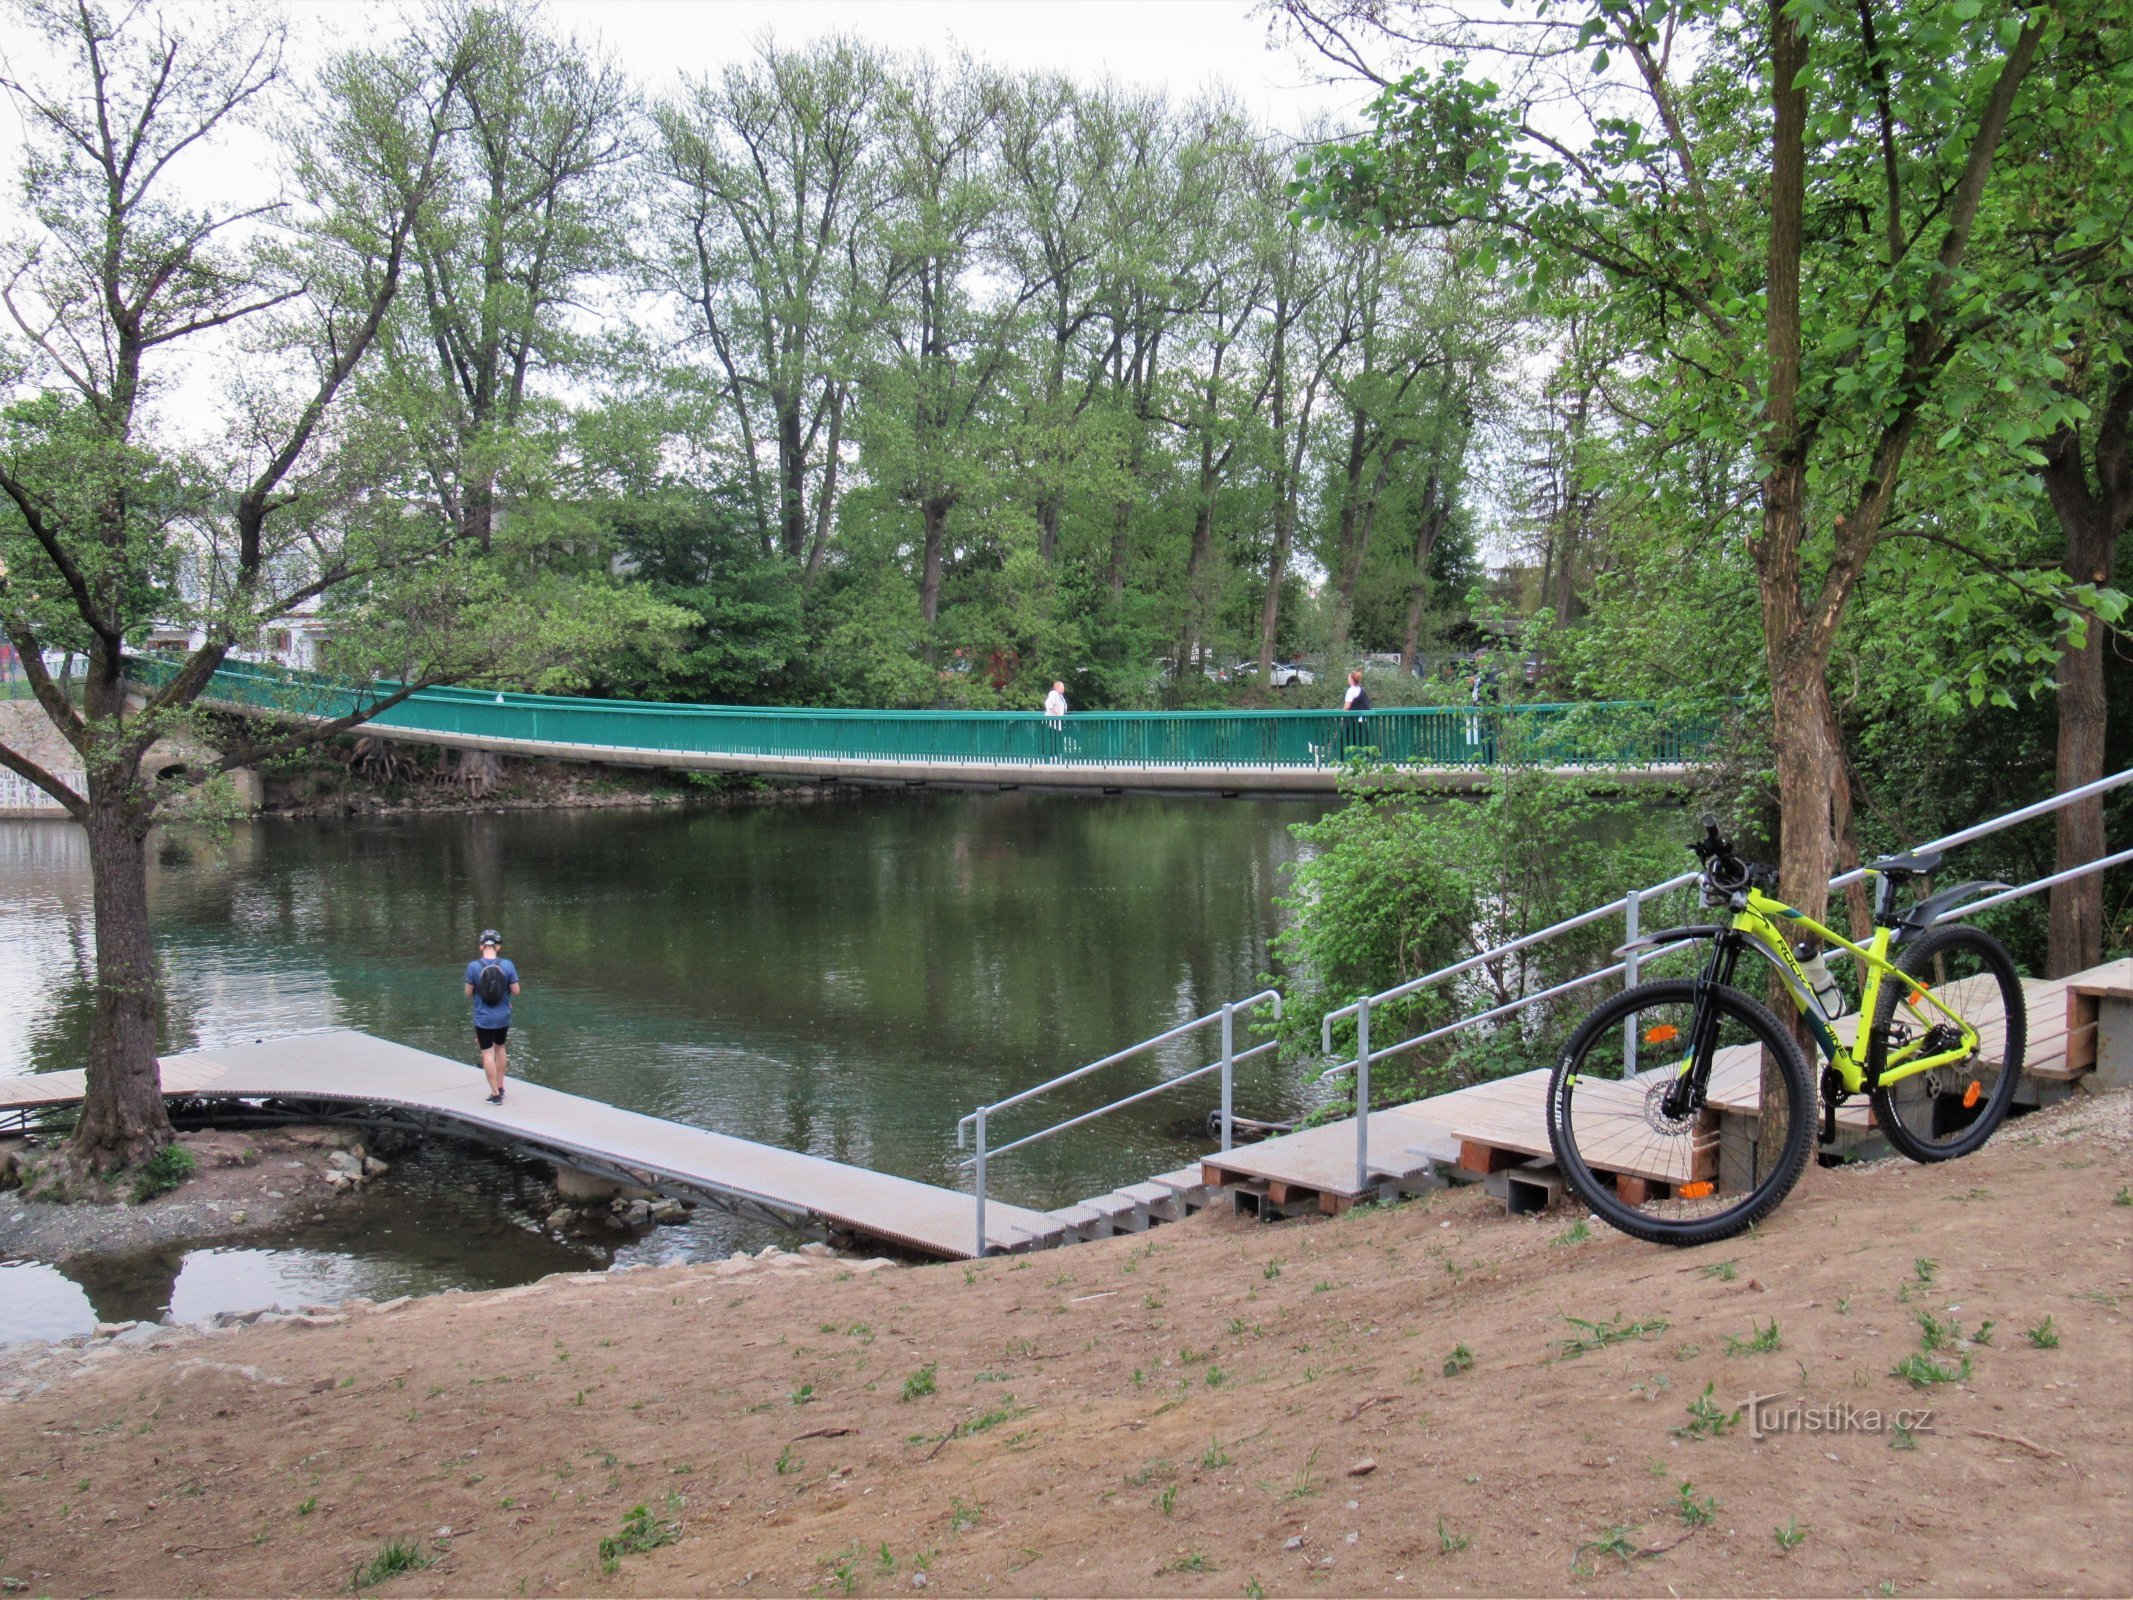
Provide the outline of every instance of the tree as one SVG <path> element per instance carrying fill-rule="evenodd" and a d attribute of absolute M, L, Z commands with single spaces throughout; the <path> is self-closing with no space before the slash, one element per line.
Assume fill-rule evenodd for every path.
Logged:
<path fill-rule="evenodd" d="M 1591 90 L 1557 84 L 1584 115 L 1583 140 L 1527 110 L 1540 87 L 1523 83 L 1518 104 L 1454 64 L 1392 82 L 1376 106 L 1376 135 L 1324 155 L 1304 208 L 1373 228 L 1480 224 L 1498 242 L 1476 252 L 1535 284 L 1597 271 L 1610 288 L 1605 310 L 1641 341 L 1668 437 L 1713 439 L 1735 449 L 1761 509 L 1750 539 L 1773 712 L 1782 878 L 1796 903 L 1816 914 L 1850 828 L 1851 793 L 1827 677 L 1838 632 L 1874 553 L 1897 529 L 1890 516 L 1921 429 L 1946 415 L 1956 375 L 1980 366 L 1993 382 L 2047 361 L 2064 301 L 2118 258 L 2105 240 L 2078 241 L 2043 273 L 2001 273 L 1973 248 L 1982 212 L 2010 204 L 2019 177 L 1997 163 L 2011 124 L 2038 111 L 2029 83 L 2039 60 L 2079 56 L 2097 41 L 2100 10 L 2079 3 L 1981 15 L 1974 0 L 1903 8 L 1780 0 L 1740 17 L 1719 8 L 1605 1 L 1575 13 L 1539 6 L 1516 44 L 1526 62 L 1583 71 Z M 1351 34 L 1369 8 L 1291 0 L 1284 11 L 1329 52 L 1359 61 Z M 1412 7 L 1409 40 L 1472 40 L 1441 14 Z"/>
<path fill-rule="evenodd" d="M 549 38 L 528 8 L 442 0 L 397 51 L 360 54 L 342 72 L 415 82 L 444 75 L 451 83 L 450 113 L 432 192 L 416 204 L 412 251 L 417 289 L 387 322 L 381 377 L 369 396 L 374 412 L 392 417 L 448 520 L 485 550 L 494 536 L 500 482 L 542 478 L 541 448 L 527 434 L 541 372 L 583 370 L 588 351 L 571 321 L 590 283 L 623 261 L 623 177 L 631 154 L 630 91 L 616 68 L 588 57 L 577 43 Z"/>
<path fill-rule="evenodd" d="M 414 237 L 441 188 L 455 100 L 474 63 L 462 52 L 417 75 L 329 69 L 323 103 L 294 145 L 294 201 L 197 207 L 184 201 L 186 165 L 231 129 L 267 113 L 285 82 L 279 30 L 226 21 L 193 35 L 145 7 L 113 19 L 89 0 L 32 0 L 19 8 L 52 64 L 4 80 L 31 133 L 23 174 L 34 228 L 7 262 L 5 377 L 16 397 L 0 415 L 0 614 L 42 708 L 82 763 L 81 787 L 3 745 L 0 762 L 55 798 L 87 833 L 94 888 L 98 982 L 84 1105 L 69 1155 L 87 1169 L 138 1162 L 170 1136 L 156 1066 L 157 975 L 147 905 L 145 844 L 151 824 L 189 787 L 351 728 L 422 687 L 508 660 L 526 664 L 547 644 L 605 645 L 597 603 L 545 628 L 538 584 L 505 585 L 492 567 L 453 559 L 463 532 L 375 506 L 369 460 L 344 454 L 341 422 L 352 380 L 377 343 L 414 258 Z M 313 601 L 342 605 L 351 645 L 403 665 L 406 682 L 360 693 L 352 713 L 255 728 L 223 745 L 207 771 L 143 769 L 158 739 L 216 736 L 197 704 L 231 650 L 255 642 L 266 625 Z M 127 645 L 156 622 L 189 626 L 196 642 L 159 688 L 135 690 L 127 679 Z M 210 363 L 231 374 L 221 437 L 187 425 L 204 397 L 176 388 L 190 365 Z M 78 701 L 44 669 L 48 648 L 81 654 L 88 662 Z"/>
<path fill-rule="evenodd" d="M 655 281 L 676 297 L 688 343 L 709 353 L 714 387 L 738 436 L 737 470 L 745 476 L 762 544 L 813 577 L 820 569 L 833 535 L 853 389 L 865 339 L 874 322 L 878 287 L 861 264 L 885 205 L 881 120 L 890 82 L 888 64 L 864 44 L 838 37 L 798 53 L 765 46 L 754 65 L 729 67 L 717 82 L 693 81 L 681 97 L 656 108 Z M 765 483 L 758 440 L 775 450 L 775 480 Z"/>
<path fill-rule="evenodd" d="M 896 86 L 887 103 L 888 201 L 876 250 L 883 297 L 882 335 L 867 377 L 871 441 L 880 475 L 919 516 L 920 611 L 929 629 L 938 619 L 951 515 L 970 492 L 982 464 L 986 412 L 1010 358 L 1022 305 L 1020 297 L 981 297 L 970 283 L 985 237 L 1003 203 L 992 159 L 997 124 L 1004 110 L 1003 84 L 988 72 L 965 60 L 950 72 L 925 61 Z"/>
<path fill-rule="evenodd" d="M 98 983 L 86 1098 L 72 1148 L 97 1168 L 139 1160 L 169 1137 L 154 1055 L 156 980 L 148 921 L 144 840 L 170 786 L 142 779 L 148 747 L 177 728 L 232 645 L 349 575 L 336 554 L 319 559 L 287 513 L 304 501 L 306 460 L 327 413 L 370 346 L 399 287 L 417 214 L 436 182 L 448 81 L 394 108 L 394 127 L 353 165 L 357 137 L 324 148 L 308 176 L 322 225 L 310 234 L 308 257 L 261 249 L 257 231 L 280 207 L 191 212 L 174 195 L 181 157 L 258 112 L 283 76 L 279 33 L 227 25 L 196 39 L 180 35 L 160 16 L 134 11 L 115 21 L 87 1 L 44 0 L 20 11 L 60 66 L 5 81 L 32 134 L 26 183 L 37 232 L 10 261 L 8 379 L 43 391 L 8 408 L 0 480 L 15 516 L 0 528 L 7 630 L 44 711 L 82 761 L 82 790 L 3 745 L 0 761 L 54 797 L 87 832 L 94 880 Z M 228 455 L 160 448 L 153 411 L 159 365 L 238 326 L 258 327 L 287 360 L 265 374 Z M 202 643 L 137 714 L 128 714 L 124 644 L 163 607 L 195 528 L 211 513 L 232 525 Z M 43 669 L 48 643 L 87 656 L 80 704 Z"/>

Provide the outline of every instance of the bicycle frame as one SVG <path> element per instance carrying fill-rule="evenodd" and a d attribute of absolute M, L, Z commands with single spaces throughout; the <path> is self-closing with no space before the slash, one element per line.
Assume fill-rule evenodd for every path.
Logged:
<path fill-rule="evenodd" d="M 1761 953 L 1775 968 L 1832 1069 L 1847 1092 L 1860 1093 L 1967 1059 L 1980 1045 L 1976 1028 L 1940 1001 L 1924 981 L 1899 969 L 1887 956 L 1898 929 L 1883 922 L 1865 945 L 1858 944 L 1784 903 L 1752 887 L 1735 899 L 1728 931 Z M 1922 998 L 1960 1032 L 1958 1047 L 1923 1055 L 1925 1036 L 1889 1053 L 1878 1078 L 1870 1078 L 1867 1059 L 1868 1021 L 1875 1013 L 1882 985 L 1891 974 L 1910 988 L 1914 1005 Z M 1803 929 L 1828 945 L 1850 952 L 1859 962 L 1864 978 L 1859 1010 L 1860 1023 L 1851 1046 L 1842 1045 L 1822 1010 L 1784 931 L 1788 926 Z M 1727 961 L 1721 981 L 1731 981 L 1731 963 Z"/>

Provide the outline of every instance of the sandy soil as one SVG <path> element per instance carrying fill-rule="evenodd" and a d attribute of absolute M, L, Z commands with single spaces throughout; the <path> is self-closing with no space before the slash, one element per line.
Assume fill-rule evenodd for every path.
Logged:
<path fill-rule="evenodd" d="M 431 1562 L 380 1584 L 389 1593 L 1740 1593 L 2133 1592 L 2133 1098 L 2121 1093 L 2025 1119 L 1968 1162 L 1821 1173 L 1756 1235 L 1698 1253 L 1663 1252 L 1557 1216 L 1509 1220 L 1472 1190 L 1326 1222 L 1264 1225 L 1213 1213 L 1147 1234 L 1022 1259 L 858 1273 L 841 1264 L 661 1269 L 359 1310 L 344 1321 L 248 1328 L 111 1357 L 64 1387 L 0 1409 L 0 1574 L 38 1594 L 341 1592 L 393 1537 Z M 1928 1316 L 1960 1337 L 1929 1357 L 1955 1380 L 1919 1386 L 1891 1371 L 1929 1341 Z M 1593 1324 L 1642 1332 L 1572 1355 Z M 637 1548 L 610 1548 L 639 1505 Z M 1810 1415 L 1850 1422 L 1849 1431 L 1804 1431 Z"/>

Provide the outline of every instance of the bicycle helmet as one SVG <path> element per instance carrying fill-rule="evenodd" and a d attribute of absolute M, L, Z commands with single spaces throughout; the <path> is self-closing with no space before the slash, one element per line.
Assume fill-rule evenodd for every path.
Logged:
<path fill-rule="evenodd" d="M 495 946 L 500 948 L 503 941 L 499 931 L 493 929 L 486 929 L 480 934 L 478 943 L 482 946 Z"/>

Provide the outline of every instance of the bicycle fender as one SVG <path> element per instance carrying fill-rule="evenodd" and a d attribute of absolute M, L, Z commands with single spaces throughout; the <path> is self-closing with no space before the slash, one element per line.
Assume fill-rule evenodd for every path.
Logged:
<path fill-rule="evenodd" d="M 1684 940 L 1705 940 L 1714 938 L 1726 931 L 1721 925 L 1686 925 L 1648 933 L 1612 951 L 1613 957 L 1620 958 L 1634 952 L 1641 952 L 1659 945 Z"/>
<path fill-rule="evenodd" d="M 1892 950 L 1931 928 L 1942 917 L 1962 903 L 1986 893 L 2012 887 L 1999 881 L 1973 880 L 1939 891 L 1911 906 L 1905 913 L 1892 936 L 1891 945 Z"/>

